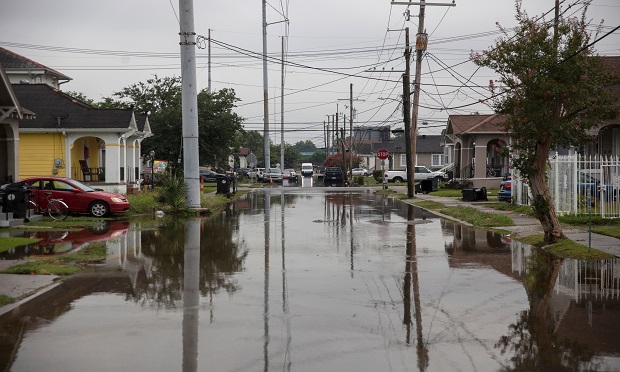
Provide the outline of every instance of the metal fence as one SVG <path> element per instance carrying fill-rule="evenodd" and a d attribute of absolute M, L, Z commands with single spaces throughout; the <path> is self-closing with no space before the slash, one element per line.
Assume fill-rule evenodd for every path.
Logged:
<path fill-rule="evenodd" d="M 585 215 L 598 215 L 604 218 L 620 218 L 620 158 L 601 156 L 585 158 L 578 155 L 569 155 L 565 156 L 556 156 L 549 159 L 549 166 L 547 174 L 550 193 L 557 213 L 562 214 Z M 526 181 L 518 177 L 518 172 L 514 172 L 513 189 L 515 203 L 521 205 L 530 205 L 531 193 Z"/>

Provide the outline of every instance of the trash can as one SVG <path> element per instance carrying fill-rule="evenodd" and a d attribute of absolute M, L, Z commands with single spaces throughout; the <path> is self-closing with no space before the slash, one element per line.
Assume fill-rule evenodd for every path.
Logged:
<path fill-rule="evenodd" d="M 433 191 L 433 180 L 431 179 L 425 179 L 427 180 L 422 180 L 420 183 L 420 189 L 423 193 L 427 194 Z"/>
<path fill-rule="evenodd" d="M 232 183 L 230 177 L 222 174 L 217 174 L 216 177 L 216 183 L 217 185 L 216 194 L 224 194 L 226 195 L 230 193 L 231 185 Z"/>
<path fill-rule="evenodd" d="M 15 218 L 26 218 L 30 192 L 27 188 L 26 184 L 22 182 L 12 183 L 1 186 L 2 190 L 2 205 L 4 211 L 12 211 Z"/>
<path fill-rule="evenodd" d="M 487 194 L 487 189 L 484 187 L 483 187 L 479 189 L 476 189 L 476 200 L 481 200 L 488 201 Z"/>
<path fill-rule="evenodd" d="M 462 200 L 465 201 L 475 201 L 477 200 L 477 196 L 476 189 L 470 188 L 466 188 L 468 189 L 463 189 L 461 190 L 462 196 Z"/>

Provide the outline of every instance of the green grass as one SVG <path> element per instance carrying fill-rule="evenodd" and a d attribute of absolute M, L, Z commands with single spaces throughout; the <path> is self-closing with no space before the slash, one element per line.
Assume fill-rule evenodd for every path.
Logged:
<path fill-rule="evenodd" d="M 10 304 L 14 302 L 14 299 L 9 296 L 8 296 L 1 294 L 0 295 L 0 306 L 4 306 Z"/>
<path fill-rule="evenodd" d="M 491 203 L 485 204 L 485 206 L 494 209 L 504 211 L 511 211 L 516 213 L 520 213 L 529 215 L 533 215 L 532 208 L 528 206 L 520 206 L 515 204 L 503 202 L 496 203 Z"/>
<path fill-rule="evenodd" d="M 426 209 L 433 210 L 437 210 L 437 211 L 443 208 L 445 208 L 445 205 L 439 202 L 428 200 L 424 200 L 422 201 L 417 201 L 413 203 L 415 205 Z"/>
<path fill-rule="evenodd" d="M 434 196 L 443 197 L 462 197 L 462 195 L 461 190 L 449 189 L 438 189 L 440 190 L 430 192 L 430 195 Z"/>
<path fill-rule="evenodd" d="M 1 272 L 10 274 L 41 275 L 71 275 L 81 270 L 81 266 L 73 265 L 59 264 L 55 262 L 42 259 L 13 266 Z"/>
<path fill-rule="evenodd" d="M 544 238 L 544 234 L 536 234 L 524 237 L 517 237 L 517 240 L 536 247 L 540 248 L 544 247 L 545 251 L 561 258 L 570 258 L 584 260 L 591 260 L 611 258 L 615 256 L 600 251 L 596 249 L 589 248 L 586 246 L 567 239 L 551 245 L 545 246 Z"/>
<path fill-rule="evenodd" d="M 22 245 L 33 244 L 41 240 L 42 239 L 34 238 L 12 237 L 0 237 L 0 253 L 8 251 L 9 249 L 17 247 Z"/>
<path fill-rule="evenodd" d="M 439 210 L 439 212 L 469 223 L 476 227 L 489 228 L 503 226 L 514 226 L 514 221 L 509 217 L 480 211 L 472 207 L 462 206 L 458 206 L 454 207 L 446 207 Z"/>
<path fill-rule="evenodd" d="M 104 242 L 98 242 L 90 244 L 77 252 L 69 254 L 47 257 L 34 260 L 5 269 L 2 273 L 13 274 L 57 275 L 61 276 L 72 275 L 89 265 L 99 263 L 106 259 L 106 246 Z"/>
<path fill-rule="evenodd" d="M 620 238 L 620 226 L 600 226 L 598 227 L 593 227 L 592 230 L 593 232 L 608 236 L 614 237 L 616 238 Z"/>

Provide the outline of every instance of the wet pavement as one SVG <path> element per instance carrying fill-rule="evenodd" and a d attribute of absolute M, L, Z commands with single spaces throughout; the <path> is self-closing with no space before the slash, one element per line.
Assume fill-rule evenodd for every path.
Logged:
<path fill-rule="evenodd" d="M 109 238 L 107 264 L 76 275 L 0 317 L 0 368 L 11 371 L 94 371 L 98 370 L 217 371 L 383 371 L 610 370 L 620 370 L 620 332 L 619 263 L 617 259 L 588 262 L 551 259 L 506 236 L 461 225 L 364 188 L 345 189 L 333 188 L 275 187 L 252 192 L 215 218 L 184 221 L 160 219 L 156 225 L 135 222 L 123 233 Z"/>

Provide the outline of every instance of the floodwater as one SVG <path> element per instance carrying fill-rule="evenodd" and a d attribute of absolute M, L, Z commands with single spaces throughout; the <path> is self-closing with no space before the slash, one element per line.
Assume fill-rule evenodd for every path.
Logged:
<path fill-rule="evenodd" d="M 106 229 L 108 253 L 107 264 L 74 277 L 0 318 L 0 369 L 12 371 L 488 371 L 620 370 L 620 303 L 618 289 L 620 266 L 618 260 L 593 261 L 553 260 L 502 235 L 459 225 L 363 188 L 332 188 L 310 187 L 277 187 L 254 191 L 213 219 L 137 221 Z M 61 254 L 72 248 L 52 250 L 47 254 Z M 13 255 L 30 253 L 17 249 Z"/>

